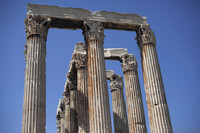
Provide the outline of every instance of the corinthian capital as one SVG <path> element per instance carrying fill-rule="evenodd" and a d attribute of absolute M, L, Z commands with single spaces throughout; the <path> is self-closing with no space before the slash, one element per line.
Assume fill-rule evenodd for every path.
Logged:
<path fill-rule="evenodd" d="M 111 78 L 110 79 L 110 84 L 111 92 L 117 89 L 119 89 L 123 90 L 123 85 L 124 87 L 123 80 L 122 76 L 116 75 L 118 74 L 113 74 Z"/>
<path fill-rule="evenodd" d="M 121 55 L 121 60 L 122 64 L 121 64 L 123 72 L 124 73 L 131 70 L 137 70 L 137 63 L 136 59 L 133 54 L 126 54 L 122 56 Z"/>
<path fill-rule="evenodd" d="M 136 39 L 139 47 L 140 47 L 144 44 L 152 44 L 156 45 L 156 39 L 154 33 L 150 28 L 150 25 L 141 25 L 137 31 L 136 30 L 137 35 Z"/>
<path fill-rule="evenodd" d="M 76 69 L 78 69 L 85 68 L 86 64 L 86 54 L 82 53 L 75 53 L 73 56 L 74 61 L 75 59 L 75 65 Z"/>
<path fill-rule="evenodd" d="M 95 40 L 102 41 L 102 45 L 103 44 L 104 36 L 104 29 L 101 23 L 100 22 L 92 21 L 86 20 L 88 21 L 84 21 L 83 34 L 85 38 L 85 42 L 89 42 Z"/>
<path fill-rule="evenodd" d="M 50 18 L 46 18 L 36 17 L 35 18 L 30 16 L 29 17 L 25 19 L 25 23 L 26 27 L 25 30 L 27 39 L 30 35 L 39 35 L 43 37 L 45 37 L 46 40 L 47 36 L 47 35 L 49 27 L 51 21 Z"/>

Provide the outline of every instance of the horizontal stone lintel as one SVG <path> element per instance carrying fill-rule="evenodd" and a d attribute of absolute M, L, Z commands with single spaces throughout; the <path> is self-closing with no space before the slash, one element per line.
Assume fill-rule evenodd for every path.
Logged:
<path fill-rule="evenodd" d="M 125 30 L 132 31 L 136 31 L 140 25 L 147 24 L 146 18 L 136 14 L 129 14 L 112 12 L 102 11 L 92 12 L 88 10 L 84 9 L 67 7 L 62 7 L 45 5 L 29 4 L 28 5 L 28 10 L 27 17 L 31 16 L 32 17 L 50 18 L 51 22 L 50 26 L 51 28 L 72 29 L 81 29 L 83 26 L 83 21 L 88 20 L 101 22 L 103 25 L 105 29 Z"/>
<path fill-rule="evenodd" d="M 104 49 L 104 58 L 107 60 L 120 60 L 120 57 L 124 55 L 124 54 L 128 54 L 128 50 L 123 48 L 110 48 L 108 49 Z"/>

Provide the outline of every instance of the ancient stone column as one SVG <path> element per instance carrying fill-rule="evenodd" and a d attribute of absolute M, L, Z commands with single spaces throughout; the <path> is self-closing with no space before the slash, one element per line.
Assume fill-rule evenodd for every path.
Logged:
<path fill-rule="evenodd" d="M 124 86 L 123 81 L 123 77 L 113 73 L 110 77 L 108 73 L 111 71 L 106 71 L 107 75 L 107 77 L 110 81 L 110 86 L 112 97 L 113 116 L 114 122 L 114 127 L 115 133 L 129 133 L 127 117 L 125 101 L 124 100 L 124 95 L 123 90 Z"/>
<path fill-rule="evenodd" d="M 78 107 L 77 105 L 78 122 L 78 133 L 88 133 L 89 131 L 89 120 L 88 115 L 89 111 L 88 106 L 88 96 L 87 81 L 86 64 L 86 53 L 76 53 L 73 55 L 76 62 L 75 67 L 76 65 L 77 73 L 77 101 Z"/>
<path fill-rule="evenodd" d="M 126 54 L 121 57 L 122 67 L 122 68 L 124 75 L 125 81 L 126 97 L 128 114 L 129 128 L 129 132 L 132 133 L 147 133 L 145 117 L 144 111 L 142 98 L 139 81 L 137 67 L 137 63 L 135 58 L 134 55 L 128 54 Z"/>
<path fill-rule="evenodd" d="M 65 133 L 65 128 L 64 124 L 65 120 L 64 122 L 65 117 L 64 119 L 65 115 L 65 103 L 64 99 L 60 99 L 59 102 L 57 110 L 57 116 L 56 114 L 57 122 L 57 133 Z"/>
<path fill-rule="evenodd" d="M 172 127 L 166 97 L 160 68 L 156 49 L 156 42 L 154 33 L 151 30 L 149 25 L 141 25 L 137 32 L 137 37 L 136 37 L 139 48 L 140 49 L 143 72 L 143 73 L 145 88 L 146 98 L 148 110 L 148 111 L 151 133 L 172 133 Z"/>
<path fill-rule="evenodd" d="M 49 25 L 50 21 L 49 19 L 35 18 L 28 17 L 25 21 L 26 27 L 26 34 L 27 44 L 25 54 L 26 65 L 25 74 L 24 98 L 23 107 L 22 131 L 22 133 L 45 133 L 46 115 L 46 42 Z"/>
<path fill-rule="evenodd" d="M 70 95 L 70 133 L 77 133 L 78 131 L 77 115 L 77 72 L 75 66 L 75 60 L 71 60 L 70 63 L 69 67 L 69 71 L 67 75 L 67 81 L 69 85 Z"/>
<path fill-rule="evenodd" d="M 87 47 L 87 70 L 88 96 L 89 116 L 89 131 L 92 133 L 112 133 L 111 122 L 110 110 L 107 83 L 105 67 L 104 52 L 103 44 L 104 38 L 104 29 L 100 22 L 86 21 L 84 21 L 84 26 L 83 33 L 84 37 Z"/>
<path fill-rule="evenodd" d="M 70 98 L 69 87 L 66 85 L 65 89 L 67 86 L 67 90 L 66 88 L 63 94 L 65 102 L 65 115 L 64 119 L 65 117 L 64 121 L 65 133 L 70 133 Z"/>

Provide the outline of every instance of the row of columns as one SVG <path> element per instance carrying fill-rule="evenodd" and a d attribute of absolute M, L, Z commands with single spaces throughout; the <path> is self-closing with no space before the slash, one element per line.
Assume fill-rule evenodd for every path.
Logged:
<path fill-rule="evenodd" d="M 77 120 L 77 108 L 82 109 L 88 105 L 89 114 L 86 113 L 89 126 L 85 131 L 101 133 L 112 133 L 109 101 L 107 88 L 106 75 L 103 44 L 104 38 L 104 27 L 100 22 L 88 21 L 84 21 L 83 28 L 83 33 L 87 47 L 86 62 L 86 72 L 81 71 L 81 68 L 77 69 L 78 73 L 76 79 L 80 79 L 85 82 L 76 85 L 73 84 L 74 80 L 69 80 L 69 86 L 68 84 L 69 92 L 65 92 L 65 99 L 67 102 L 70 94 L 70 115 L 66 114 L 67 116 L 66 121 L 70 117 L 70 122 L 72 117 L 75 124 Z M 26 63 L 25 76 L 24 98 L 23 109 L 22 133 L 32 133 L 45 132 L 46 116 L 46 65 L 45 61 L 46 53 L 46 41 L 50 20 L 51 19 L 34 19 L 29 17 L 25 20 L 27 37 L 27 44 L 25 54 Z M 149 25 L 141 25 L 136 32 L 137 36 L 136 38 L 140 49 L 142 64 L 145 89 L 151 132 L 156 133 L 164 132 L 165 133 L 172 133 L 172 128 L 164 88 L 156 50 L 156 45 L 154 33 L 150 29 Z M 129 120 L 129 132 L 146 132 L 145 120 L 143 116 L 144 112 L 142 105 L 141 93 L 139 83 L 136 64 L 134 61 L 130 64 L 131 68 L 124 68 L 124 59 L 121 58 L 125 81 L 126 95 L 127 99 L 128 117 L 133 118 Z M 82 107 L 78 107 L 76 102 L 73 97 L 79 96 L 83 94 L 85 95 L 85 103 Z M 70 133 L 74 131 L 77 132 L 78 128 L 72 129 L 74 125 L 68 124 Z M 84 89 L 87 88 L 88 92 Z M 68 109 L 69 107 L 69 101 L 68 103 Z M 84 119 L 80 121 L 85 121 Z"/>

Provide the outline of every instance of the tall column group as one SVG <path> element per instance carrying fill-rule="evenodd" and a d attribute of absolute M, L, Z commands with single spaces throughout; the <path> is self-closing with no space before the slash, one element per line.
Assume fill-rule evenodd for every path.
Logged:
<path fill-rule="evenodd" d="M 133 54 L 129 54 L 115 51 L 114 55 L 110 55 L 106 58 L 111 58 L 114 60 L 120 60 L 124 76 L 126 95 L 126 104 L 125 103 L 123 91 L 124 86 L 122 77 L 116 74 L 112 74 L 109 78 L 106 75 L 104 52 L 104 28 L 115 24 L 96 21 L 86 20 L 85 19 L 76 24 L 82 28 L 86 46 L 82 43 L 77 44 L 70 63 L 65 88 L 63 95 L 64 99 L 60 100 L 57 112 L 57 133 L 112 133 L 110 109 L 108 92 L 107 79 L 110 79 L 110 87 L 112 96 L 112 100 L 114 124 L 114 129 L 115 133 L 147 133 L 141 90 L 138 76 L 137 63 L 136 59 Z M 51 23 L 51 19 L 32 16 L 31 15 L 25 20 L 26 28 L 26 33 L 25 58 L 26 62 L 24 94 L 22 128 L 22 133 L 45 133 L 46 117 L 46 43 L 48 30 L 50 26 L 55 26 L 55 22 Z M 161 73 L 156 48 L 156 41 L 155 36 L 149 25 L 141 24 L 134 28 L 136 31 L 137 35 L 136 39 L 140 50 L 147 105 L 151 133 L 172 133 L 172 127 Z M 122 28 L 119 25 L 117 28 Z M 127 104 L 127 113 L 126 110 L 126 106 Z"/>

